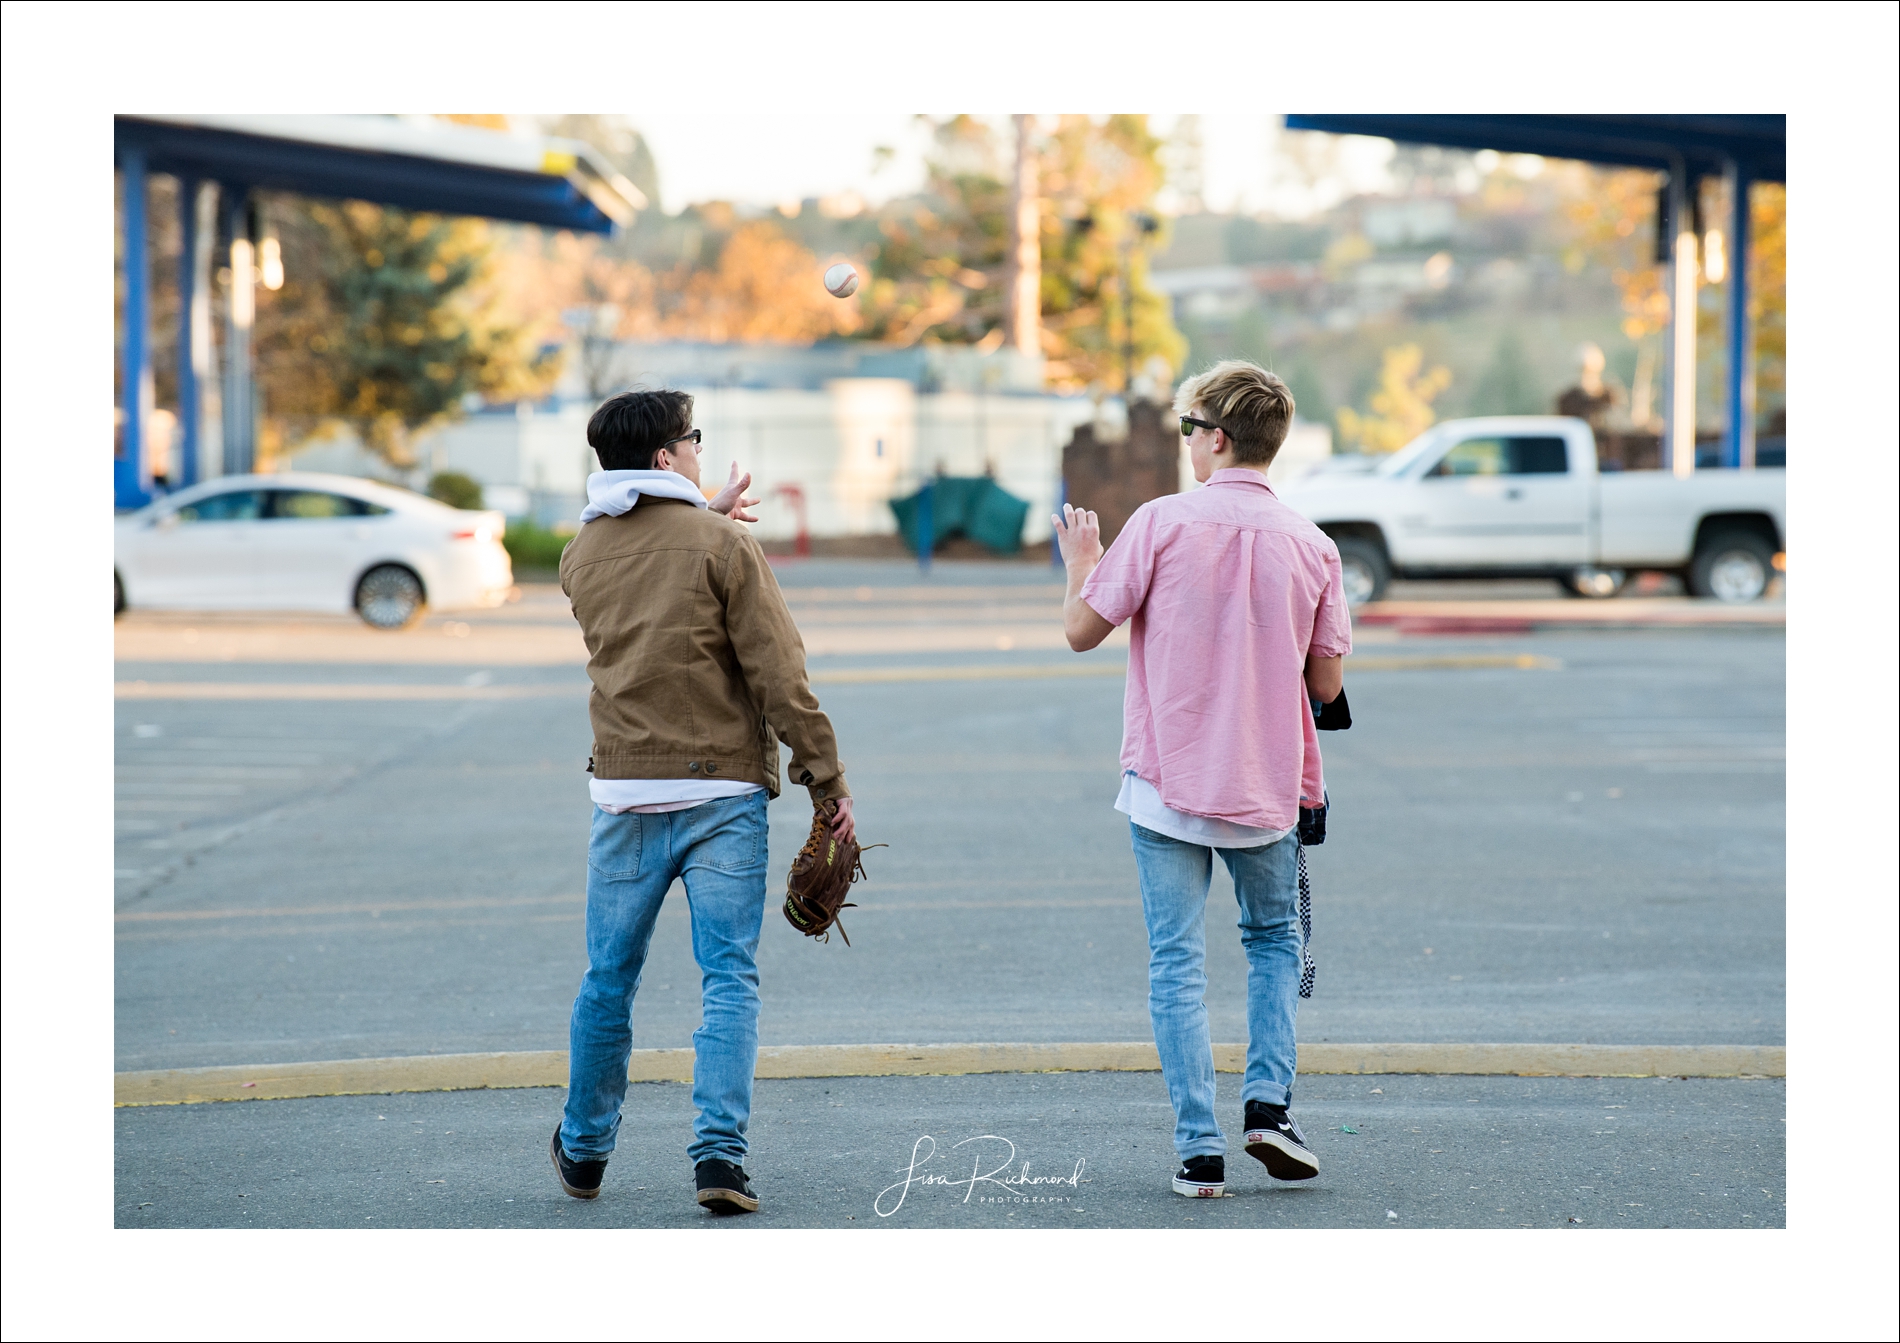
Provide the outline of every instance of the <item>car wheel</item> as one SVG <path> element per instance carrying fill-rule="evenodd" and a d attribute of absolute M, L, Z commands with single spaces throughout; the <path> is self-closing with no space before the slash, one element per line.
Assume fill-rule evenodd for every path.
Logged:
<path fill-rule="evenodd" d="M 1607 569 L 1590 566 L 1580 566 L 1559 581 L 1567 595 L 1596 600 L 1612 598 L 1618 595 L 1626 585 L 1628 575 L 1624 569 Z"/>
<path fill-rule="evenodd" d="M 1348 606 L 1354 608 L 1382 598 L 1391 578 L 1390 566 L 1381 548 L 1372 542 L 1356 537 L 1334 538 L 1341 561 L 1343 585 Z"/>
<path fill-rule="evenodd" d="M 425 604 L 425 594 L 419 578 L 406 565 L 384 564 L 372 568 L 360 579 L 355 596 L 355 608 L 363 620 L 374 628 L 385 630 L 400 630 L 412 624 L 420 615 Z"/>
<path fill-rule="evenodd" d="M 1715 599 L 1727 603 L 1744 603 L 1759 599 L 1766 591 L 1773 573 L 1773 553 L 1769 543 L 1755 532 L 1735 531 L 1713 535 L 1697 552 L 1690 567 L 1689 586 L 1691 595 Z"/>
<path fill-rule="evenodd" d="M 115 569 L 114 578 L 114 611 L 115 617 L 126 609 L 126 602 L 122 580 L 119 574 Z"/>

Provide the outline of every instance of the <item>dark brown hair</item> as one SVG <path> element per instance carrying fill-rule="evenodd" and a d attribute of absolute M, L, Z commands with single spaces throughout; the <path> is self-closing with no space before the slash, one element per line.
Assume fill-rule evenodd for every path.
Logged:
<path fill-rule="evenodd" d="M 612 396 L 597 408 L 587 426 L 587 441 L 595 452 L 602 470 L 652 470 L 656 452 L 666 443 L 690 433 L 694 398 L 682 391 L 636 389 Z"/>

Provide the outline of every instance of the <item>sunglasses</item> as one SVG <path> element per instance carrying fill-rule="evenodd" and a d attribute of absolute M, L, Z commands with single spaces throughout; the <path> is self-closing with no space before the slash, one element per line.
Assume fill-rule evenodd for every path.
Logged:
<path fill-rule="evenodd" d="M 669 440 L 661 445 L 662 450 L 669 448 L 675 443 L 690 441 L 697 447 L 702 443 L 702 431 L 696 428 L 685 435 Z"/>
<path fill-rule="evenodd" d="M 1182 416 L 1180 420 L 1180 433 L 1184 438 L 1191 437 L 1197 427 L 1211 431 L 1218 430 L 1226 432 L 1223 426 L 1192 417 Z"/>

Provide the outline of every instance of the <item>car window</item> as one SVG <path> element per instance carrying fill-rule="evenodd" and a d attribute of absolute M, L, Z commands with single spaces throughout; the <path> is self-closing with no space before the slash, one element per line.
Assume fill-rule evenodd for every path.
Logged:
<path fill-rule="evenodd" d="M 197 500 L 178 509 L 175 515 L 181 523 L 225 521 L 256 520 L 262 516 L 266 492 L 259 490 L 239 490 L 216 494 Z"/>
<path fill-rule="evenodd" d="M 1507 440 L 1500 438 L 1465 439 L 1454 445 L 1428 474 L 1435 477 L 1452 476 L 1491 476 L 1507 474 L 1508 466 Z"/>
<path fill-rule="evenodd" d="M 1568 469 L 1566 441 L 1560 436 L 1467 438 L 1453 446 L 1428 474 L 1435 477 L 1454 476 L 1486 476 L 1566 473 Z"/>
<path fill-rule="evenodd" d="M 283 491 L 273 491 L 274 501 L 271 517 L 278 519 L 323 519 L 380 515 L 389 512 L 387 508 L 352 497 L 323 491 Z"/>
<path fill-rule="evenodd" d="M 1564 474 L 1568 470 L 1566 441 L 1561 436 L 1535 437 L 1518 437 L 1510 439 L 1512 468 L 1509 474 Z"/>

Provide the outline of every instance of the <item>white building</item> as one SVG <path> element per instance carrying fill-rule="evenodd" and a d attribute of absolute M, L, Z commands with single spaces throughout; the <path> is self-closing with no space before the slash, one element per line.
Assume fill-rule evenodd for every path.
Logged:
<path fill-rule="evenodd" d="M 765 500 L 755 532 L 763 539 L 791 539 L 799 524 L 788 486 L 802 493 L 808 531 L 814 538 L 889 534 L 897 530 L 888 500 L 915 492 L 927 474 L 975 475 L 991 472 L 1003 488 L 1031 503 L 1024 541 L 1048 539 L 1048 516 L 1058 502 L 1061 453 L 1077 425 L 1098 415 L 1090 398 L 1049 395 L 1026 388 L 1040 383 L 1040 370 L 1015 367 L 1024 361 L 962 349 L 889 351 L 870 346 L 797 348 L 684 346 L 624 346 L 624 382 L 677 387 L 695 395 L 695 423 L 702 431 L 704 484 L 723 482 L 732 461 L 753 473 L 753 493 Z M 405 483 L 418 484 L 437 471 L 459 471 L 482 483 L 487 505 L 550 525 L 578 518 L 587 475 L 598 468 L 584 433 L 595 400 L 573 389 L 545 403 L 486 408 L 417 441 L 420 469 Z M 293 453 L 293 468 L 387 477 L 393 474 L 345 434 Z"/>

